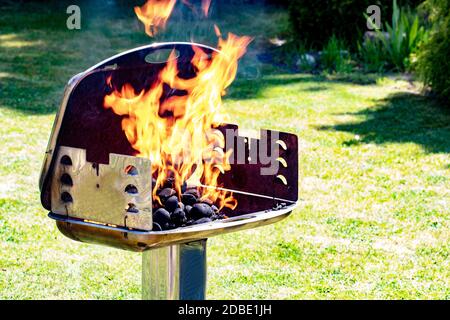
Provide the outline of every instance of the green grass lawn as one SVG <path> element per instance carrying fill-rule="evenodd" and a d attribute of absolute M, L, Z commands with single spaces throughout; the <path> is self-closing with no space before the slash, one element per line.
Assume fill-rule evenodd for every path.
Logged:
<path fill-rule="evenodd" d="M 324 77 L 320 76 L 259 72 L 260 77 L 236 80 L 226 100 L 226 107 L 235 122 L 246 128 L 271 128 L 298 134 L 300 147 L 299 170 L 300 201 L 298 207 L 288 219 L 274 225 L 209 239 L 208 252 L 208 298 L 272 299 L 377 299 L 450 299 L 450 155 L 450 109 L 420 95 L 416 84 L 394 76 L 384 78 L 375 76 Z M 13 15 L 14 8 L 1 8 L 0 21 L 0 299 L 140 299 L 141 261 L 140 254 L 72 241 L 61 235 L 40 204 L 38 183 L 41 164 L 55 114 L 65 84 L 72 75 L 111 55 L 149 42 L 137 21 L 130 15 L 124 18 L 119 15 L 100 20 L 95 14 L 87 15 L 82 31 L 68 31 L 65 27 L 65 8 L 49 9 L 31 7 Z"/>

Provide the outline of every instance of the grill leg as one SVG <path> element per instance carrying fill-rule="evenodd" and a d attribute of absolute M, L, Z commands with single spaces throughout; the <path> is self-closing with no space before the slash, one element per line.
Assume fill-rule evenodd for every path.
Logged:
<path fill-rule="evenodd" d="M 142 261 L 142 298 L 145 300 L 157 300 L 161 299 L 174 300 L 204 300 L 206 288 L 206 239 L 183 244 L 173 245 L 156 249 L 144 251 Z"/>

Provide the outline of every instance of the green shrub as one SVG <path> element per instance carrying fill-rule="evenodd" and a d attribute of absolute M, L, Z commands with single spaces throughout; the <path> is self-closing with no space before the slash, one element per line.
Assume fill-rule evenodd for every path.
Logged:
<path fill-rule="evenodd" d="M 421 46 L 418 55 L 418 70 L 420 75 L 426 84 L 430 86 L 435 92 L 450 100 L 450 0 L 426 0 L 425 7 L 430 14 L 430 19 L 434 23 L 428 41 Z"/>
<path fill-rule="evenodd" d="M 324 69 L 329 72 L 334 71 L 338 73 L 346 73 L 351 72 L 352 69 L 349 56 L 349 53 L 343 41 L 339 40 L 334 34 L 329 40 L 323 49 L 320 59 L 321 64 Z"/>
<path fill-rule="evenodd" d="M 365 72 L 382 72 L 386 70 L 387 62 L 387 55 L 382 42 L 376 35 L 372 37 L 366 37 L 362 43 L 358 43 L 358 57 L 362 63 Z"/>
<path fill-rule="evenodd" d="M 388 63 L 397 71 L 402 71 L 410 69 L 411 65 L 411 55 L 416 53 L 419 46 L 422 43 L 426 40 L 428 34 L 423 25 L 420 25 L 419 15 L 408 7 L 399 7 L 396 0 L 393 0 L 393 10 L 391 23 L 385 22 L 385 33 L 381 30 L 376 30 L 377 40 L 381 41 L 384 49 L 384 53 L 380 52 L 380 54 L 385 55 Z"/>
<path fill-rule="evenodd" d="M 288 41 L 282 45 L 278 46 L 272 46 L 266 49 L 265 50 L 265 55 L 261 56 L 260 54 L 260 59 L 264 59 L 280 68 L 285 68 L 290 71 L 295 70 L 297 71 L 308 72 L 312 71 L 314 67 L 306 58 L 306 54 L 308 53 L 308 49 L 307 49 L 300 40 L 299 42 L 293 41 Z"/>
<path fill-rule="evenodd" d="M 313 72 L 315 70 L 316 64 L 315 60 L 311 60 L 310 55 L 304 50 L 303 49 L 303 53 L 299 55 L 299 57 L 296 63 L 296 66 L 299 71 L 307 73 Z M 314 58 L 315 57 L 311 58 L 314 59 Z"/>
<path fill-rule="evenodd" d="M 381 9 L 381 19 L 384 20 L 384 17 L 390 17 L 392 13 L 392 2 L 384 0 L 290 0 L 289 12 L 292 29 L 295 37 L 304 41 L 307 46 L 311 46 L 317 49 L 322 48 L 333 35 L 345 41 L 352 47 L 355 48 L 357 43 L 367 29 L 366 19 L 363 15 L 369 5 L 378 5 Z M 409 5 L 414 7 L 424 0 L 399 0 L 399 5 Z"/>

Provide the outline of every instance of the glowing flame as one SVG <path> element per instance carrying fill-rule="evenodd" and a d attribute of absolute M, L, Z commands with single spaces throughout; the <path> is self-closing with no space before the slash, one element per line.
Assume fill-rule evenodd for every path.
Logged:
<path fill-rule="evenodd" d="M 223 152 L 225 141 L 223 134 L 215 128 L 220 124 L 216 118 L 221 115 L 222 100 L 225 90 L 232 82 L 236 76 L 238 59 L 244 54 L 251 39 L 230 34 L 226 40 L 219 38 L 218 48 L 220 52 L 207 53 L 199 47 L 193 46 L 194 53 L 191 63 L 196 71 L 196 75 L 188 79 L 178 77 L 177 59 L 174 50 L 151 88 L 137 93 L 130 84 L 124 84 L 120 90 L 116 89 L 104 99 L 104 108 L 110 108 L 117 114 L 123 116 L 122 127 L 128 140 L 139 156 L 149 158 L 152 162 L 152 175 L 157 178 L 153 198 L 159 200 L 156 191 L 169 177 L 174 180 L 175 189 L 180 196 L 183 182 L 195 185 L 203 185 L 217 187 L 219 175 L 230 169 L 229 155 Z M 236 201 L 228 192 L 214 188 L 203 188 L 202 199 L 208 199 L 217 204 L 220 208 L 227 207 L 235 209 Z M 173 90 L 187 93 L 183 95 L 172 95 L 167 98 L 162 98 L 168 87 Z"/>
<path fill-rule="evenodd" d="M 211 0 L 202 0 L 202 9 L 203 13 L 205 16 L 206 18 L 208 15 L 209 8 L 211 5 Z"/>
<path fill-rule="evenodd" d="M 139 20 L 145 25 L 145 31 L 151 38 L 157 33 L 159 29 L 165 28 L 166 23 L 171 14 L 174 7 L 176 3 L 176 0 L 149 0 L 141 7 L 135 6 L 134 10 Z"/>
<path fill-rule="evenodd" d="M 150 37 L 154 37 L 158 33 L 160 29 L 164 29 L 169 18 L 173 10 L 177 0 L 148 0 L 145 4 L 140 7 L 138 6 L 134 7 L 134 10 L 139 20 L 143 23 L 145 27 L 145 31 Z M 211 0 L 201 0 L 201 9 L 205 17 L 208 16 Z M 182 3 L 188 6 L 191 10 L 196 11 L 193 5 L 187 0 L 182 0 Z"/>
<path fill-rule="evenodd" d="M 218 39 L 218 51 L 208 53 L 199 47 L 192 45 L 194 53 L 191 62 L 196 74 L 188 79 L 178 76 L 177 57 L 174 49 L 157 78 L 147 90 L 136 92 L 130 84 L 126 84 L 120 88 L 113 88 L 111 77 L 106 78 L 106 82 L 114 91 L 104 97 L 104 107 L 123 117 L 122 128 L 129 142 L 136 151 L 136 156 L 149 158 L 152 163 L 152 176 L 156 178 L 153 194 L 154 200 L 161 201 L 156 193 L 170 177 L 179 196 L 184 183 L 199 186 L 209 186 L 201 189 L 201 199 L 208 199 L 220 207 L 234 208 L 238 204 L 231 194 L 224 190 L 217 189 L 219 176 L 230 169 L 229 154 L 224 153 L 225 139 L 223 135 L 217 128 L 223 115 L 221 111 L 223 95 L 236 76 L 238 61 L 246 51 L 251 38 L 246 36 L 240 37 L 230 33 L 225 41 L 218 27 L 214 26 Z M 159 28 L 163 28 L 177 0 L 149 0 L 141 7 L 135 7 L 135 11 L 139 19 L 144 23 L 147 34 L 153 36 Z M 210 6 L 210 0 L 202 0 L 201 6 L 203 13 L 207 16 Z M 191 6 L 187 0 L 182 0 L 184 4 Z"/>
<path fill-rule="evenodd" d="M 211 0 L 202 0 L 201 3 L 201 9 L 203 13 L 204 16 L 207 17 L 209 13 L 210 3 L 211 5 Z M 186 0 L 182 0 L 182 3 L 190 8 L 192 11 L 197 12 L 197 11 L 195 7 L 190 1 Z"/>
<path fill-rule="evenodd" d="M 211 0 L 202 0 L 201 4 L 202 10 L 205 16 L 208 16 L 209 8 L 210 8 Z"/>

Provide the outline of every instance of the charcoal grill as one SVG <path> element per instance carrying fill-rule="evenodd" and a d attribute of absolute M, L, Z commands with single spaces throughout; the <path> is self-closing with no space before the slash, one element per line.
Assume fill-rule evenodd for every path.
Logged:
<path fill-rule="evenodd" d="M 298 143 L 296 135 L 270 130 L 260 130 L 259 135 L 248 136 L 234 124 L 222 124 L 218 129 L 225 134 L 228 129 L 238 133 L 231 140 L 227 140 L 225 151 L 231 149 L 232 168 L 220 177 L 221 188 L 232 191 L 239 205 L 233 210 L 226 210 L 226 219 L 164 231 L 152 231 L 152 185 L 150 160 L 133 156 L 134 151 L 121 128 L 121 117 L 103 107 L 103 97 L 111 92 L 110 81 L 118 88 L 127 82 L 137 90 L 149 89 L 159 71 L 166 65 L 164 61 L 154 61 L 148 58 L 159 52 L 176 50 L 178 70 L 188 79 L 193 72 L 190 62 L 194 54 L 193 47 L 201 48 L 206 54 L 212 54 L 216 50 L 200 44 L 186 43 L 160 43 L 137 48 L 114 56 L 73 77 L 67 84 L 62 102 L 56 117 L 46 152 L 40 179 L 41 200 L 43 207 L 50 211 L 49 217 L 55 220 L 58 228 L 65 236 L 78 241 L 105 245 L 143 253 L 143 298 L 184 299 L 204 299 L 206 280 L 206 239 L 217 235 L 261 226 L 276 222 L 288 216 L 296 205 L 298 194 Z M 262 147 L 262 143 L 278 150 L 278 169 L 274 174 L 262 175 L 260 170 L 268 165 L 255 156 L 254 150 Z M 130 185 L 139 189 L 137 194 L 126 191 Z M 241 146 L 244 150 L 239 154 L 234 150 L 234 146 Z M 132 175 L 127 168 L 133 168 Z M 198 186 L 205 189 L 212 186 Z"/>

